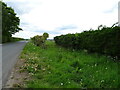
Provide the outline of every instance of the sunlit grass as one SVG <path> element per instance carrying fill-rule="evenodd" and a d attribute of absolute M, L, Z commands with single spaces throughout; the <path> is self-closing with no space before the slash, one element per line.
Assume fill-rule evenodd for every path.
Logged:
<path fill-rule="evenodd" d="M 47 44 L 47 48 L 46 49 L 42 49 L 42 48 L 36 46 L 30 42 L 26 45 L 22 53 L 21 58 L 26 60 L 26 61 L 25 65 L 21 66 L 24 70 L 28 71 L 30 75 L 32 75 L 33 80 L 27 82 L 26 87 L 31 88 L 115 88 L 120 87 L 120 82 L 118 81 L 120 77 L 118 74 L 118 65 L 120 65 L 119 63 L 115 62 L 114 62 L 110 59 L 104 56 L 99 56 L 96 54 L 89 54 L 83 51 L 76 51 L 68 50 L 66 49 L 55 45 L 55 43 L 51 41 L 47 41 L 46 44 Z"/>

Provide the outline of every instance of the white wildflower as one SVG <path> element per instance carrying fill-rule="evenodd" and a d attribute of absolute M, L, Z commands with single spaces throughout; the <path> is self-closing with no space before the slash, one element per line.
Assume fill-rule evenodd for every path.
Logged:
<path fill-rule="evenodd" d="M 63 83 L 60 84 L 63 85 Z"/>
<path fill-rule="evenodd" d="M 97 65 L 98 64 L 95 64 L 95 68 Z"/>
<path fill-rule="evenodd" d="M 97 70 L 96 72 L 98 72 Z"/>
<path fill-rule="evenodd" d="M 107 67 L 104 69 L 109 69 Z"/>
<path fill-rule="evenodd" d="M 37 71 L 36 67 L 35 70 L 36 71 Z"/>
<path fill-rule="evenodd" d="M 69 81 L 68 83 L 70 83 Z"/>
<path fill-rule="evenodd" d="M 46 70 L 44 67 L 42 70 Z"/>
<path fill-rule="evenodd" d="M 101 80 L 101 82 L 104 82 L 104 80 Z"/>

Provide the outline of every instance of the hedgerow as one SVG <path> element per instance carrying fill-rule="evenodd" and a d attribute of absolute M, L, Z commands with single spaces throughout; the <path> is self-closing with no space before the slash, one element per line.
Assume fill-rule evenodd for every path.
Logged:
<path fill-rule="evenodd" d="M 120 58 L 120 27 L 116 26 L 111 26 L 113 27 L 102 27 L 100 30 L 99 28 L 96 30 L 83 31 L 82 33 L 70 34 L 63 35 L 54 37 L 55 43 L 58 45 L 69 48 L 74 49 L 80 50 L 84 49 L 91 53 L 95 53 L 94 52 L 101 54 L 109 55 L 116 58 L 116 59 L 119 58 Z"/>

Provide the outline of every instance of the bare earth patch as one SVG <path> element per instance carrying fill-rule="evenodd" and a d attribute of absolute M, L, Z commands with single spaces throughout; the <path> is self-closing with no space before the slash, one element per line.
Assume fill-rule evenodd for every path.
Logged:
<path fill-rule="evenodd" d="M 21 87 L 25 87 L 25 81 L 30 80 L 30 75 L 26 72 L 22 70 L 24 69 L 20 67 L 23 66 L 25 64 L 25 60 L 21 59 L 19 60 L 18 60 L 11 73 L 9 78 L 8 79 L 8 80 L 4 88 L 13 88 L 17 87 L 15 88 L 19 87 L 17 88 Z"/>

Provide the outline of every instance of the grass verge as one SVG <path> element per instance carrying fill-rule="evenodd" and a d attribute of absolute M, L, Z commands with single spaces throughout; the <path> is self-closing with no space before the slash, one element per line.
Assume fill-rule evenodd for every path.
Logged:
<path fill-rule="evenodd" d="M 24 87 L 31 88 L 116 88 L 120 87 L 120 83 L 119 80 L 120 76 L 118 74 L 118 65 L 120 65 L 118 62 L 115 62 L 109 58 L 105 56 L 100 56 L 96 54 L 89 54 L 83 51 L 74 51 L 65 49 L 61 47 L 55 45 L 55 43 L 51 41 L 47 41 L 46 43 L 47 47 L 46 49 L 43 49 L 40 47 L 35 46 L 33 43 L 29 42 L 25 47 L 22 53 L 20 58 L 26 60 L 24 65 L 23 65 L 20 67 L 23 69 L 23 73 L 26 70 L 33 79 L 29 81 L 26 82 L 26 86 Z"/>

